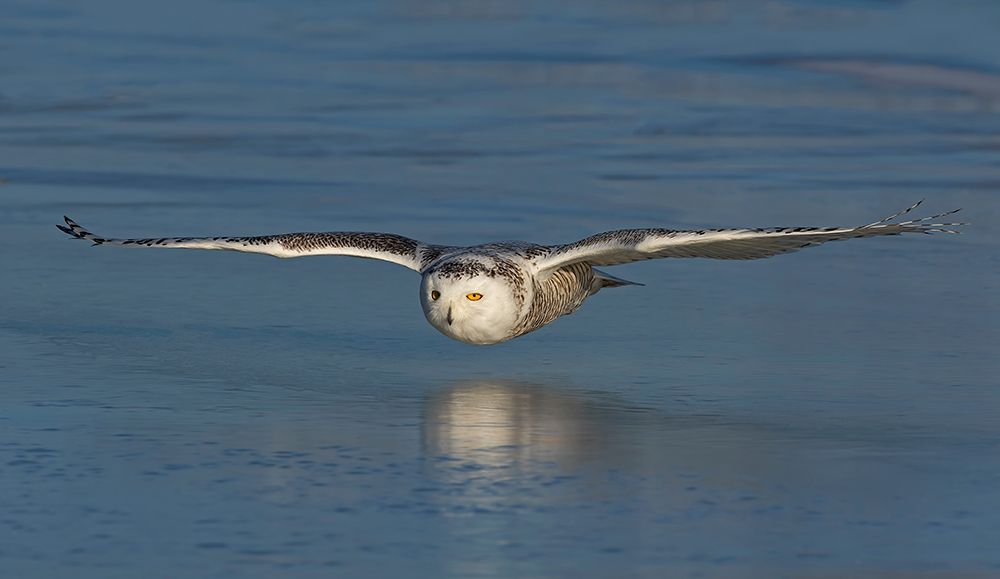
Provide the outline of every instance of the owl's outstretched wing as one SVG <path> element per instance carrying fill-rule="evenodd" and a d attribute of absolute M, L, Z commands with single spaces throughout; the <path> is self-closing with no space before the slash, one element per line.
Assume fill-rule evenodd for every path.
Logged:
<path fill-rule="evenodd" d="M 427 244 L 399 235 L 384 233 L 350 232 L 296 233 L 249 237 L 178 237 L 131 239 L 104 238 L 91 233 L 66 216 L 66 226 L 56 225 L 59 229 L 73 237 L 90 241 L 95 245 L 110 245 L 126 247 L 144 247 L 225 250 L 265 254 L 281 258 L 288 258 L 317 255 L 342 255 L 381 260 L 395 263 L 419 272 L 427 265 L 452 248 Z"/>
<path fill-rule="evenodd" d="M 857 227 L 807 227 L 752 229 L 717 229 L 695 230 L 643 229 L 620 230 L 601 233 L 570 244 L 553 247 L 551 252 L 536 262 L 541 276 L 572 263 L 586 262 L 596 266 L 607 266 L 660 258 L 708 258 L 741 260 L 765 258 L 836 240 L 907 233 L 958 233 L 948 227 L 965 225 L 961 223 L 931 223 L 931 221 L 959 211 L 957 210 L 915 220 L 893 222 L 920 205 L 921 201 L 901 212 L 876 222 Z"/>

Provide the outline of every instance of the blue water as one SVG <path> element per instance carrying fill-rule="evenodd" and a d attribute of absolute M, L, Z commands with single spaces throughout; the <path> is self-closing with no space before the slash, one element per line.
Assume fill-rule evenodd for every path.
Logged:
<path fill-rule="evenodd" d="M 996 3 L 763 1 L 671 2 L 169 2 L 5 0 L 0 6 L 0 574 L 10 578 L 254 577 L 762 577 L 991 577 L 1000 575 L 1000 47 Z M 860 240 L 755 262 L 659 261 L 616 267 L 612 273 L 647 285 L 604 291 L 573 315 L 511 343 L 478 348 L 445 339 L 422 319 L 415 273 L 389 264 L 343 258 L 280 260 L 241 253 L 92 249 L 53 228 L 65 213 L 103 236 L 260 234 L 308 230 L 378 230 L 451 245 L 515 238 L 556 244 L 615 228 L 836 225 L 866 224 L 926 197 L 926 212 L 964 207 L 965 235 Z"/>

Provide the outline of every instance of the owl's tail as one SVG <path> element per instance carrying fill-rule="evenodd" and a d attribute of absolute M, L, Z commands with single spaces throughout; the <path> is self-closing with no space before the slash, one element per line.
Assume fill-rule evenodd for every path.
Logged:
<path fill-rule="evenodd" d="M 592 269 L 595 276 L 594 288 L 592 289 L 592 293 L 595 293 L 601 289 L 609 287 L 638 286 L 643 286 L 644 284 L 627 280 L 613 276 L 605 272 L 596 269 Z"/>

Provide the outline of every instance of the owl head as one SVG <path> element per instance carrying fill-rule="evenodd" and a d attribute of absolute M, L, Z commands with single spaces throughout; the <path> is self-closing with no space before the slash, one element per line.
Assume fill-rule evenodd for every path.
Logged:
<path fill-rule="evenodd" d="M 513 337 L 513 331 L 520 317 L 524 298 L 518 291 L 518 280 L 500 272 L 496 266 L 479 260 L 448 262 L 427 272 L 423 276 L 420 293 L 421 304 L 428 322 L 448 337 L 471 344 L 494 344 Z"/>

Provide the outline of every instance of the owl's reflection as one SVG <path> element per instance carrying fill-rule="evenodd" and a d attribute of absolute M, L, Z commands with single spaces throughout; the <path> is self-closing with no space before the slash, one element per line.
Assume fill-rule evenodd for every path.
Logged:
<path fill-rule="evenodd" d="M 566 465 L 593 463 L 611 464 L 628 459 L 627 442 L 623 439 L 620 419 L 627 415 L 634 418 L 641 409 L 630 408 L 615 400 L 596 400 L 565 389 L 512 381 L 478 380 L 461 382 L 437 392 L 426 400 L 422 428 L 422 439 L 425 456 L 442 463 L 457 461 L 480 468 L 529 469 L 540 464 L 555 463 Z"/>

